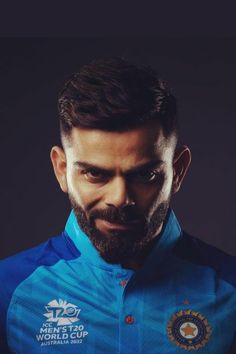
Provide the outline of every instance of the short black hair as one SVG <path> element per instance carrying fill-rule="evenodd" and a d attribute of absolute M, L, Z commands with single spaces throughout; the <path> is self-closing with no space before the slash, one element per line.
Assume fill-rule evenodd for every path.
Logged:
<path fill-rule="evenodd" d="M 71 129 L 74 127 L 83 127 L 108 131 L 125 131 L 141 125 L 150 120 L 157 120 L 160 124 L 163 130 L 164 136 L 168 137 L 173 134 L 177 135 L 177 123 L 176 100 L 174 96 L 167 87 L 166 83 L 158 77 L 157 73 L 151 68 L 147 66 L 137 66 L 120 57 L 112 57 L 114 58 L 96 60 L 87 65 L 84 65 L 77 73 L 73 74 L 65 84 L 59 95 L 58 104 L 61 136 L 70 136 Z"/>

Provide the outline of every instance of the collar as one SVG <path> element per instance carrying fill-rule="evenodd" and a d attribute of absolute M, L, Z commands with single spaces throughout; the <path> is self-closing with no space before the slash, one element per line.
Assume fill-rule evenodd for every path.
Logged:
<path fill-rule="evenodd" d="M 86 234 L 82 231 L 77 222 L 73 209 L 70 214 L 65 227 L 65 231 L 80 252 L 83 259 L 93 265 L 110 271 L 114 270 L 124 270 L 120 264 L 112 264 L 108 263 L 103 259 Z M 157 240 L 150 254 L 148 255 L 143 267 L 144 269 L 156 266 L 162 262 L 162 260 L 166 258 L 173 248 L 179 238 L 181 234 L 181 229 L 179 224 L 172 209 L 169 209 L 167 216 L 160 235 Z M 134 271 L 130 270 L 126 270 L 126 272 L 134 273 Z"/>

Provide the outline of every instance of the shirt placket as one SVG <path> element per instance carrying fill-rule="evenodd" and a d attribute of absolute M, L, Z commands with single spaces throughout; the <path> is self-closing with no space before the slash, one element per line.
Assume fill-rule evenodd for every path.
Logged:
<path fill-rule="evenodd" d="M 142 322 L 141 317 L 141 310 L 140 305 L 142 297 L 142 292 L 139 292 L 135 286 L 135 273 L 129 278 L 124 277 L 119 281 L 119 285 L 121 289 L 120 293 L 119 310 L 119 354 L 141 353 L 141 342 L 140 323 Z"/>

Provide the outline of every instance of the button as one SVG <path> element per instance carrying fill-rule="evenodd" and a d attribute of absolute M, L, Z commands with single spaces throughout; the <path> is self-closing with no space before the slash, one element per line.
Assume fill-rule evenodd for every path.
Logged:
<path fill-rule="evenodd" d="M 134 322 L 134 317 L 131 315 L 127 315 L 125 318 L 125 323 L 128 324 L 133 324 Z"/>
<path fill-rule="evenodd" d="M 120 285 L 123 287 L 125 287 L 128 281 L 129 280 L 122 280 L 121 282 L 120 280 Z"/>

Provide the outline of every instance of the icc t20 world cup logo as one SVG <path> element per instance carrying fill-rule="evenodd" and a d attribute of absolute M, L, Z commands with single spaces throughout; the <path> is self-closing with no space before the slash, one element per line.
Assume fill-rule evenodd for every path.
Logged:
<path fill-rule="evenodd" d="M 78 306 L 61 299 L 58 300 L 58 302 L 55 298 L 54 300 L 50 301 L 45 307 L 47 311 L 48 312 L 43 315 L 47 317 L 47 321 L 53 322 L 57 323 L 58 327 L 60 325 L 68 325 L 73 323 L 79 321 L 79 314 L 81 310 L 78 307 Z"/>

